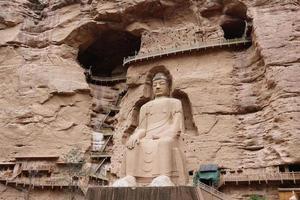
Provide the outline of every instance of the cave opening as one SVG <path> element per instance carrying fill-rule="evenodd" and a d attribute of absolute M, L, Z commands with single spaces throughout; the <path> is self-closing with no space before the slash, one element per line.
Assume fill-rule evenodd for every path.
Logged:
<path fill-rule="evenodd" d="M 140 49 L 141 41 L 141 37 L 133 34 L 126 31 L 116 30 L 107 30 L 105 31 L 101 31 L 88 45 L 86 44 L 80 46 L 78 56 L 78 60 L 82 67 L 86 69 L 88 73 L 86 73 L 87 77 L 87 80 L 92 79 L 91 77 L 125 77 L 126 75 L 127 68 L 123 67 L 123 60 L 125 57 L 132 56 L 138 53 Z"/>
<path fill-rule="evenodd" d="M 239 38 L 243 37 L 246 25 L 245 21 L 238 19 L 229 19 L 225 22 L 227 23 L 222 24 L 222 28 L 224 32 L 224 38 L 229 39 Z"/>
<path fill-rule="evenodd" d="M 243 3 L 239 1 L 231 1 L 231 2 L 225 5 L 223 10 L 223 14 L 221 17 L 220 21 L 220 25 L 224 33 L 224 38 L 227 39 L 232 39 L 246 37 L 250 37 L 250 35 L 252 31 L 252 23 L 251 19 L 247 16 L 247 6 Z"/>

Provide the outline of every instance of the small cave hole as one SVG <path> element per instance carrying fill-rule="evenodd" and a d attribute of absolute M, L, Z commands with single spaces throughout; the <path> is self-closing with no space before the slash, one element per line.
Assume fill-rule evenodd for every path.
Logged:
<path fill-rule="evenodd" d="M 252 30 L 252 23 L 251 19 L 247 16 L 247 6 L 243 3 L 239 1 L 235 0 L 236 1 L 232 1 L 229 3 L 225 4 L 223 10 L 223 14 L 220 21 L 220 25 L 224 33 L 224 38 L 227 39 L 232 39 L 246 37 L 250 37 Z"/>
<path fill-rule="evenodd" d="M 238 19 L 226 19 L 226 21 L 221 25 L 224 32 L 224 37 L 227 39 L 241 38 L 244 34 L 245 29 L 246 25 L 245 21 Z"/>
<path fill-rule="evenodd" d="M 19 147 L 24 147 L 26 145 L 22 144 L 17 144 L 14 146 Z"/>
<path fill-rule="evenodd" d="M 123 65 L 123 59 L 127 57 L 135 55 L 139 52 L 141 43 L 141 37 L 126 31 L 116 30 L 106 30 L 99 33 L 92 40 L 89 44 L 82 44 L 79 49 L 78 60 L 82 67 L 86 69 L 87 82 L 90 82 L 91 77 L 125 77 L 127 70 Z"/>

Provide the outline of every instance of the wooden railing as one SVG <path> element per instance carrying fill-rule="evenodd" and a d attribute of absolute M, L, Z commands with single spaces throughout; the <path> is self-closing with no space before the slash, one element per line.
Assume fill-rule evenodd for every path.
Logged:
<path fill-rule="evenodd" d="M 218 40 L 204 41 L 192 43 L 188 45 L 183 46 L 176 48 L 172 48 L 160 51 L 149 53 L 140 53 L 136 55 L 125 58 L 124 58 L 123 62 L 123 66 L 130 63 L 144 60 L 153 59 L 153 58 L 165 56 L 180 53 L 189 52 L 202 49 L 218 47 L 229 46 L 243 44 L 245 45 L 251 43 L 251 38 L 245 38 L 229 39 L 225 39 L 223 38 Z"/>
<path fill-rule="evenodd" d="M 99 82 L 125 82 L 126 80 L 126 76 L 118 76 L 104 77 L 100 77 L 91 75 L 90 78 L 92 81 Z"/>
<path fill-rule="evenodd" d="M 197 185 L 199 187 L 203 190 L 213 195 L 219 199 L 222 200 L 233 200 L 232 198 L 221 192 L 214 188 L 200 182 L 198 182 Z"/>
<path fill-rule="evenodd" d="M 20 186 L 27 187 L 29 186 L 34 188 L 35 187 L 42 187 L 40 188 L 48 187 L 52 188 L 57 187 L 61 188 L 66 187 L 77 187 L 78 184 L 77 181 L 72 180 L 72 178 L 62 177 L 57 177 L 41 178 L 35 177 L 33 178 L 17 178 L 13 180 L 6 179 L 5 182 L 6 185 L 10 185 L 12 184 L 16 186 Z"/>
<path fill-rule="evenodd" d="M 221 178 L 220 185 L 223 185 L 227 183 L 233 183 L 238 184 L 244 182 L 246 182 L 250 184 L 252 182 L 256 182 L 260 183 L 265 182 L 266 184 L 271 181 L 273 182 L 276 181 L 282 183 L 286 181 L 290 181 L 294 183 L 295 184 L 300 181 L 300 172 L 278 172 L 272 173 L 268 172 L 261 172 L 263 173 L 255 174 L 234 174 L 222 175 Z"/>
<path fill-rule="evenodd" d="M 106 77 L 96 76 L 92 74 L 92 71 L 90 66 L 90 69 L 86 69 L 84 73 L 86 77 L 87 81 L 95 84 L 100 84 L 100 85 L 104 83 L 108 83 L 121 82 L 126 82 L 126 75 L 110 76 Z"/>

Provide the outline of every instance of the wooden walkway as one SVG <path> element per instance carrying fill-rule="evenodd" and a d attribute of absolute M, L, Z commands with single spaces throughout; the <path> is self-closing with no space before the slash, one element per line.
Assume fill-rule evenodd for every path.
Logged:
<path fill-rule="evenodd" d="M 252 43 L 251 38 L 238 38 L 236 39 L 224 39 L 207 41 L 199 42 L 194 43 L 189 45 L 171 49 L 165 49 L 167 50 L 151 53 L 142 53 L 137 55 L 124 58 L 123 62 L 123 66 L 124 66 L 131 63 L 158 58 L 160 57 L 172 55 L 200 50 L 204 49 L 208 49 L 216 47 L 236 46 L 241 45 L 247 45 Z"/>
<path fill-rule="evenodd" d="M 111 154 L 110 154 L 103 152 L 91 152 L 90 157 L 94 159 L 106 158 L 109 157 L 107 158 L 111 157 Z"/>
<path fill-rule="evenodd" d="M 91 69 L 86 69 L 84 74 L 85 74 L 87 82 L 98 85 L 101 85 L 112 84 L 126 82 L 126 76 L 114 76 L 106 77 L 94 76 L 92 73 Z"/>
<path fill-rule="evenodd" d="M 237 184 L 235 185 L 247 183 L 245 184 L 257 183 L 259 184 L 264 183 L 268 184 L 270 182 L 277 182 L 282 184 L 286 182 L 287 182 L 295 184 L 300 183 L 300 172 L 279 172 L 275 173 L 270 173 L 250 174 L 230 174 L 221 176 L 220 185 L 221 186 L 227 184 Z"/>
<path fill-rule="evenodd" d="M 79 186 L 78 185 L 77 181 L 74 181 L 71 179 L 68 180 L 64 177 L 60 178 L 46 178 L 48 179 L 42 178 L 30 178 L 32 179 L 26 178 L 21 178 L 23 179 L 18 178 L 11 180 L 13 179 L 0 179 L 0 183 L 11 186 L 20 187 L 27 187 L 45 189 L 53 189 L 57 188 L 61 189 L 68 188 L 76 188 Z"/>
<path fill-rule="evenodd" d="M 124 76 L 119 76 L 113 77 L 115 76 L 109 77 L 99 77 L 91 75 L 90 78 L 90 82 L 94 84 L 101 84 L 99 85 L 103 84 L 108 83 L 106 84 L 110 83 L 109 84 L 115 83 L 126 82 L 126 77 Z"/>

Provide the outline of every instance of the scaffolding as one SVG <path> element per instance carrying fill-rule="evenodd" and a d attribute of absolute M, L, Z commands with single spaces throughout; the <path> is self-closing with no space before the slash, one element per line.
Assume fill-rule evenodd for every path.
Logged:
<path fill-rule="evenodd" d="M 109 161 L 111 157 L 112 156 L 110 152 L 106 151 L 107 147 L 112 140 L 113 138 L 113 129 L 109 129 L 109 132 L 105 127 L 105 121 L 107 120 L 111 113 L 115 113 L 119 111 L 118 105 L 120 102 L 120 100 L 124 94 L 125 90 L 126 92 L 126 87 L 124 92 L 124 90 L 123 90 L 118 93 L 118 98 L 110 106 L 106 106 L 106 110 L 108 110 L 104 117 L 98 125 L 94 127 L 94 131 L 102 133 L 104 138 L 105 142 L 102 147 L 99 151 L 91 151 L 90 158 L 93 160 L 98 162 L 98 164 L 96 168 L 89 174 L 89 178 L 100 182 L 100 185 L 106 185 L 104 184 L 109 182 L 109 178 L 104 176 L 100 174 L 99 173 L 105 163 Z"/>

